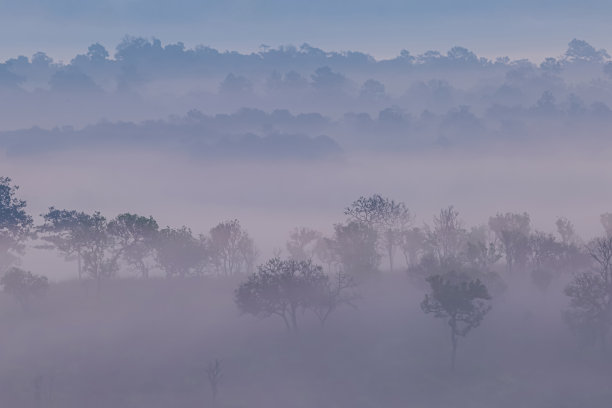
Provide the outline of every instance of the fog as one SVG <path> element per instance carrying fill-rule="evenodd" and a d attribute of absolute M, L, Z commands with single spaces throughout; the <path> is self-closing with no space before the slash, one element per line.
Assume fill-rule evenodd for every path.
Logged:
<path fill-rule="evenodd" d="M 560 55 L 540 59 L 483 58 L 463 47 L 379 60 L 361 51 L 327 51 L 310 45 L 267 47 L 250 54 L 127 36 L 112 53 L 97 43 L 68 62 L 55 62 L 44 53 L 10 58 L 0 64 L 0 328 L 0 405 L 10 407 L 250 407 L 609 407 L 612 369 L 608 334 L 612 323 L 612 180 L 610 130 L 612 115 L 612 61 L 607 51 L 575 38 Z"/>

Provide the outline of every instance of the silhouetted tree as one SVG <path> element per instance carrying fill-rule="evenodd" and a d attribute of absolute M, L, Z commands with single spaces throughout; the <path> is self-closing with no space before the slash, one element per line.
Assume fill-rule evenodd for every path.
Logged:
<path fill-rule="evenodd" d="M 215 359 L 214 362 L 210 362 L 206 370 L 207 377 L 209 384 L 211 388 L 212 396 L 212 403 L 215 407 L 217 403 L 218 387 L 223 377 L 221 363 L 218 359 Z"/>
<path fill-rule="evenodd" d="M 314 313 L 319 320 L 323 327 L 330 315 L 340 307 L 344 305 L 355 307 L 355 303 L 360 297 L 359 293 L 356 291 L 357 283 L 353 277 L 343 272 L 338 272 L 333 280 L 329 279 L 320 285 L 319 289 L 316 293 L 316 297 L 312 307 Z"/>
<path fill-rule="evenodd" d="M 297 260 L 306 260 L 312 258 L 314 254 L 316 245 L 318 241 L 322 236 L 321 232 L 305 227 L 300 228 L 296 228 L 291 232 L 290 237 L 286 245 L 287 250 L 291 258 Z"/>
<path fill-rule="evenodd" d="M 134 214 L 126 213 L 119 215 L 108 224 L 109 233 L 116 239 L 116 243 L 122 259 L 129 265 L 135 268 L 143 278 L 148 278 L 150 267 L 147 263 L 147 259 L 152 258 L 154 254 L 155 246 L 154 246 L 159 227 L 156 221 L 151 217 L 145 217 Z"/>
<path fill-rule="evenodd" d="M 14 297 L 26 311 L 29 307 L 31 299 L 42 296 L 47 290 L 49 286 L 47 277 L 35 275 L 28 271 L 15 267 L 11 267 L 0 279 L 0 284 L 3 288 L 4 292 Z"/>
<path fill-rule="evenodd" d="M 441 209 L 438 216 L 434 216 L 433 225 L 433 229 L 427 231 L 428 242 L 441 264 L 445 264 L 457 259 L 465 246 L 466 232 L 459 218 L 459 214 L 452 205 L 448 207 Z"/>
<path fill-rule="evenodd" d="M 421 255 L 426 251 L 427 241 L 427 237 L 424 231 L 417 227 L 405 230 L 401 233 L 400 240 L 400 247 L 404 256 L 406 264 L 408 267 L 415 265 Z"/>
<path fill-rule="evenodd" d="M 334 243 L 343 271 L 356 277 L 361 278 L 377 273 L 380 257 L 376 249 L 377 235 L 376 231 L 365 223 L 352 221 L 347 224 L 339 224 L 335 225 L 335 236 Z"/>
<path fill-rule="evenodd" d="M 324 290 L 329 278 L 322 272 L 322 268 L 314 264 L 310 261 L 282 260 L 275 258 L 258 267 L 258 271 L 248 277 L 247 281 L 242 283 L 235 291 L 235 300 L 238 307 L 241 312 L 264 318 L 275 315 L 282 318 L 288 331 L 294 333 L 298 331 L 298 313 L 313 307 L 319 299 L 319 294 Z"/>
<path fill-rule="evenodd" d="M 351 220 L 359 222 L 368 226 L 377 232 L 379 244 L 383 247 L 387 255 L 391 272 L 394 267 L 394 254 L 396 249 L 401 243 L 402 234 L 408 227 L 413 219 L 410 212 L 404 203 L 400 202 L 375 194 L 369 197 L 361 197 L 345 209 L 345 214 L 349 216 Z"/>
<path fill-rule="evenodd" d="M 25 241 L 32 236 L 33 218 L 25 212 L 26 202 L 17 198 L 16 193 L 19 187 L 13 184 L 11 179 L 7 177 L 0 177 L 0 270 L 10 266 L 16 259 L 17 255 L 23 254 L 25 246 Z"/>
<path fill-rule="evenodd" d="M 571 221 L 564 217 L 558 217 L 555 223 L 557 230 L 562 242 L 567 245 L 578 244 L 580 240 L 576 233 L 573 225 Z"/>
<path fill-rule="evenodd" d="M 42 239 L 50 243 L 52 247 L 58 249 L 68 260 L 76 255 L 79 267 L 79 279 L 84 274 L 95 280 L 97 293 L 99 294 L 102 280 L 114 276 L 119 267 L 118 260 L 120 253 L 117 248 L 115 239 L 109 232 L 107 219 L 98 212 L 90 214 L 73 210 L 58 210 L 51 207 L 48 213 L 43 215 L 45 222 L 38 230 L 44 234 Z"/>
<path fill-rule="evenodd" d="M 469 280 L 459 276 L 458 274 L 451 273 L 446 275 L 437 275 L 427 278 L 432 293 L 427 294 L 421 304 L 421 309 L 426 313 L 433 313 L 436 318 L 446 319 L 450 328 L 452 349 L 451 362 L 451 369 L 454 370 L 455 366 L 456 351 L 459 337 L 464 337 L 473 329 L 479 326 L 491 307 L 488 301 L 491 299 L 486 286 L 479 280 Z"/>
<path fill-rule="evenodd" d="M 564 316 L 566 321 L 572 330 L 586 339 L 599 341 L 601 346 L 605 351 L 609 331 L 612 324 L 612 237 L 594 239 L 588 246 L 588 251 L 595 264 L 595 269 L 577 275 L 565 290 L 565 294 L 570 297 L 570 309 L 565 312 Z"/>
<path fill-rule="evenodd" d="M 240 272 L 244 264 L 247 269 L 251 269 L 257 253 L 253 241 L 249 236 L 247 232 L 243 230 L 238 220 L 233 220 L 220 223 L 210 230 L 209 249 L 212 263 L 218 271 L 226 276 L 230 276 Z"/>
<path fill-rule="evenodd" d="M 499 214 L 489 219 L 489 227 L 494 232 L 502 247 L 506 261 L 508 273 L 512 273 L 515 264 L 524 265 L 528 258 L 529 250 L 530 216 L 526 213 L 521 214 L 515 213 L 507 213 L 505 214 Z"/>
<path fill-rule="evenodd" d="M 194 237 L 190 229 L 184 226 L 181 228 L 175 229 L 168 227 L 159 231 L 155 243 L 155 254 L 158 265 L 165 272 L 167 277 L 184 277 L 201 274 L 206 260 L 206 253 L 202 241 Z"/>

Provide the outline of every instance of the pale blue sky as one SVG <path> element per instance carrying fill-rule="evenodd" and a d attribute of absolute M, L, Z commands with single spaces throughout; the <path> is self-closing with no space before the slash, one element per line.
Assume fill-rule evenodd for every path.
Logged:
<path fill-rule="evenodd" d="M 277 45 L 309 43 L 314 46 L 332 50 L 361 50 L 380 58 L 397 55 L 401 49 L 408 49 L 415 54 L 430 49 L 446 50 L 455 45 L 463 45 L 487 57 L 508 55 L 514 58 L 525 57 L 538 60 L 545 56 L 561 55 L 572 38 L 582 38 L 598 48 L 610 48 L 612 2 L 599 0 L 570 1 L 566 0 L 529 1 L 525 0 L 439 0 L 417 1 L 384 0 L 372 1 L 311 0 L 307 1 L 277 0 L 173 0 L 1 0 L 0 5 L 0 59 L 42 50 L 57 58 L 67 60 L 94 42 L 100 42 L 112 50 L 125 34 L 160 38 L 164 43 L 182 41 L 188 46 L 203 44 L 222 49 L 245 51 L 256 50 L 260 44 Z"/>

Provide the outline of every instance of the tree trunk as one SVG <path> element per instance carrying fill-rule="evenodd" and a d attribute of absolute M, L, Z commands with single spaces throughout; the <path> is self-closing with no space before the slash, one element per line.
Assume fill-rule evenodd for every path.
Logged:
<path fill-rule="evenodd" d="M 78 280 L 80 281 L 82 278 L 82 260 L 81 255 L 79 252 L 77 257 L 78 263 Z"/>

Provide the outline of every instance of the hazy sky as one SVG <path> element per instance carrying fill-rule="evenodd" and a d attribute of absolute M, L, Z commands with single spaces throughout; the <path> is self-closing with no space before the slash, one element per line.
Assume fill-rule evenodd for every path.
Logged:
<path fill-rule="evenodd" d="M 274 46 L 307 42 L 315 46 L 336 50 L 357 49 L 381 58 L 397 55 L 402 48 L 417 53 L 430 49 L 446 50 L 455 45 L 466 46 L 481 55 L 490 57 L 503 55 L 535 59 L 562 54 L 568 42 L 575 37 L 585 39 L 599 48 L 607 48 L 612 29 L 608 18 L 612 10 L 612 2 L 601 0 L 568 1 L 488 0 L 438 0 L 418 1 L 382 0 L 376 1 L 348 0 L 206 0 L 1 0 L 0 5 L 0 59 L 43 50 L 55 58 L 67 60 L 94 42 L 101 42 L 112 50 L 124 35 L 155 36 L 166 42 L 182 41 L 189 46 L 200 44 L 241 51 L 255 50 L 262 44 Z"/>

